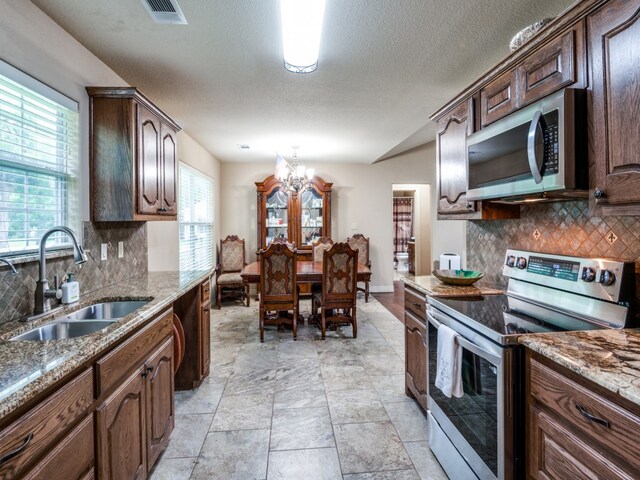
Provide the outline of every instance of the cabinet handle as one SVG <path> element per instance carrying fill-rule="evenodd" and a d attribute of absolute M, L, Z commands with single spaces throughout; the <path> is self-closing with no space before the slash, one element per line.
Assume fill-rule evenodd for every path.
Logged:
<path fill-rule="evenodd" d="M 35 434 L 31 433 L 25 437 L 22 444 L 18 447 L 13 450 L 8 452 L 1 457 L 0 458 L 0 465 L 2 465 L 23 452 L 27 448 L 31 441 L 34 435 Z"/>
<path fill-rule="evenodd" d="M 588 420 L 599 424 L 605 426 L 606 428 L 610 428 L 610 424 L 608 421 L 590 414 L 580 403 L 576 402 L 575 406 L 579 413 Z"/>
<path fill-rule="evenodd" d="M 422 304 L 418 302 L 413 302 L 413 305 L 419 308 L 423 307 L 422 306 Z"/>
<path fill-rule="evenodd" d="M 142 372 L 141 371 L 141 376 L 144 378 L 146 378 L 150 372 L 152 372 L 154 368 L 153 366 L 145 366 Z"/>

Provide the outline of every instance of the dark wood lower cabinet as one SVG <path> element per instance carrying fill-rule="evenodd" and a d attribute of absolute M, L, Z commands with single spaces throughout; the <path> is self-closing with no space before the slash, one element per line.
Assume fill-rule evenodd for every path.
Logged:
<path fill-rule="evenodd" d="M 93 414 L 86 417 L 80 424 L 58 443 L 56 447 L 25 476 L 24 480 L 50 480 L 54 479 L 81 480 L 94 477 L 94 429 Z"/>
<path fill-rule="evenodd" d="M 421 407 L 426 411 L 428 407 L 427 352 L 428 348 L 428 342 L 426 324 L 426 300 L 425 295 L 405 285 L 405 313 L 404 317 L 405 329 L 405 393 L 416 400 Z"/>
<path fill-rule="evenodd" d="M 89 480 L 96 477 L 102 480 L 142 480 L 147 478 L 150 471 L 168 442 L 174 427 L 174 374 L 173 313 L 170 307 L 108 351 L 90 360 L 44 396 L 15 418 L 3 418 L 0 430 L 0 480 L 23 478 L 31 480 Z"/>
<path fill-rule="evenodd" d="M 100 479 L 125 480 L 142 479 L 146 477 L 147 469 L 147 461 L 145 440 L 146 420 L 146 384 L 142 367 L 133 372 L 111 396 L 98 408 L 96 414 L 97 432 L 98 474 Z"/>
<path fill-rule="evenodd" d="M 426 411 L 428 407 L 427 380 L 426 360 L 427 356 L 427 342 L 426 325 L 410 313 L 405 312 L 405 381 L 406 393 L 416 399 L 422 408 Z"/>
<path fill-rule="evenodd" d="M 173 393 L 174 389 L 173 360 L 173 341 L 169 338 L 151 357 L 145 365 L 145 369 L 148 373 L 147 380 L 146 408 L 147 416 L 147 462 L 150 467 L 154 464 L 167 444 L 174 427 L 175 415 Z"/>
<path fill-rule="evenodd" d="M 180 390 L 190 390 L 199 386 L 210 371 L 210 319 L 211 313 L 210 306 L 211 302 L 210 293 L 210 280 L 208 279 L 175 301 L 173 305 L 174 311 L 181 321 L 185 335 L 185 355 L 175 377 L 175 389 Z"/>
<path fill-rule="evenodd" d="M 592 479 L 640 479 L 640 455 L 637 450 L 640 427 L 640 407 L 537 354 L 526 350 L 526 452 L 527 478 L 543 480 Z"/>

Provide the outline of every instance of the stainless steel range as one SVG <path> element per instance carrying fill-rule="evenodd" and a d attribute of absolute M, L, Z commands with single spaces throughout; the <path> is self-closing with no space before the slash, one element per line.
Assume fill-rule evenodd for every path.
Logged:
<path fill-rule="evenodd" d="M 517 345 L 521 334 L 626 327 L 635 326 L 635 263 L 554 255 L 514 250 L 507 250 L 502 273 L 509 278 L 507 294 L 476 297 L 441 298 L 429 297 L 427 306 L 429 351 L 427 368 L 429 389 L 429 446 L 451 479 L 511 479 L 524 478 L 524 414 L 523 349 Z M 462 350 L 461 373 L 464 393 L 462 397 L 447 397 L 435 385 L 438 339 L 437 330 L 442 325 L 450 326 L 458 335 L 455 340 Z"/>

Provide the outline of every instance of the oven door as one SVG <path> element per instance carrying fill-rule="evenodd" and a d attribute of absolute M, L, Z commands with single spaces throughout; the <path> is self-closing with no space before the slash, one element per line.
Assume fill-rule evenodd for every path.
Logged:
<path fill-rule="evenodd" d="M 429 410 L 441 429 L 478 478 L 483 479 L 513 479 L 513 425 L 509 422 L 505 422 L 505 416 L 512 418 L 512 406 L 509 401 L 505 402 L 505 384 L 505 371 L 511 372 L 510 366 L 512 349 L 499 346 L 456 320 L 429 305 L 428 312 L 428 362 Z M 463 350 L 463 362 L 462 373 L 464 396 L 448 398 L 435 385 L 437 358 L 437 331 L 441 324 L 445 324 L 459 333 L 458 341 Z"/>

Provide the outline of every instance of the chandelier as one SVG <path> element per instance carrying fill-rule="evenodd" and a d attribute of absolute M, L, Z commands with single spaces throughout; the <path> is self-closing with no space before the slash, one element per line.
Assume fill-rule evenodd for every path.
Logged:
<path fill-rule="evenodd" d="M 305 167 L 299 164 L 297 153 L 298 146 L 293 146 L 293 159 L 290 165 L 281 155 L 277 154 L 276 159 L 276 164 L 275 177 L 279 179 L 282 183 L 282 187 L 285 189 L 297 192 L 303 188 L 308 181 L 312 179 L 314 175 L 314 169 Z"/>

